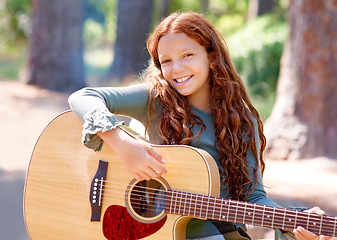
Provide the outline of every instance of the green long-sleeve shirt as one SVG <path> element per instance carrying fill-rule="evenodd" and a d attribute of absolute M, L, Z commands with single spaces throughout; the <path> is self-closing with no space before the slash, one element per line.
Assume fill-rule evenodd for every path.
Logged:
<path fill-rule="evenodd" d="M 120 114 L 129 116 L 138 120 L 145 125 L 148 121 L 149 87 L 145 84 L 139 84 L 126 87 L 121 87 L 85 88 L 72 94 L 69 98 L 69 104 L 74 111 L 84 122 L 83 136 L 84 135 L 83 141 L 85 145 L 96 150 L 100 148 L 102 141 L 95 133 L 98 131 L 105 131 L 116 127 L 119 123 L 113 114 Z M 213 125 L 214 121 L 213 117 L 208 113 L 200 110 L 193 106 L 191 106 L 193 113 L 201 118 L 206 128 L 198 139 L 193 139 L 191 145 L 205 150 L 213 157 L 217 164 L 220 172 L 224 169 L 220 164 L 219 159 L 219 154 L 214 145 L 215 139 L 215 134 Z M 187 227 L 187 238 L 204 237 L 220 234 L 217 228 L 209 221 L 192 219 Z M 256 180 L 252 171 L 251 174 L 253 183 L 253 187 L 256 182 L 256 187 L 247 200 L 249 202 L 266 205 L 280 207 L 267 197 L 263 184 L 261 173 L 259 170 L 258 178 Z M 158 100 L 156 106 L 157 112 L 155 117 L 151 122 L 149 126 L 148 133 L 150 140 L 153 144 L 160 144 L 161 140 L 158 132 L 161 110 L 161 106 Z M 250 149 L 247 154 L 248 158 L 248 165 L 257 169 L 255 157 Z M 220 197 L 227 198 L 227 190 L 221 187 Z M 256 143 L 259 143 L 257 128 L 257 124 L 255 121 Z M 193 132 L 198 133 L 200 129 L 201 125 L 196 125 Z"/>

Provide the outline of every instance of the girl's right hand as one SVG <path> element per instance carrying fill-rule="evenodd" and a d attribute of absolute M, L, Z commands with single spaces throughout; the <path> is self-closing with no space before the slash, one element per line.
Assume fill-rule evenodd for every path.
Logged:
<path fill-rule="evenodd" d="M 149 180 L 153 178 L 157 178 L 168 171 L 163 165 L 165 162 L 160 155 L 160 154 L 155 151 L 150 144 L 144 141 L 132 137 L 125 132 L 119 128 L 117 128 L 112 130 L 104 132 L 97 132 L 98 136 L 116 152 L 124 164 L 128 172 L 136 179 L 140 181 L 143 180 Z"/>

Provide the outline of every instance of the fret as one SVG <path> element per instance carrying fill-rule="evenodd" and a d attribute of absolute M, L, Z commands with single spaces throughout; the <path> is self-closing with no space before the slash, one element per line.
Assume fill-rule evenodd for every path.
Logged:
<path fill-rule="evenodd" d="M 337 217 L 335 217 L 334 228 L 333 232 L 333 236 L 335 236 L 336 231 L 335 233 L 336 230 L 337 218 Z"/>
<path fill-rule="evenodd" d="M 195 198 L 194 208 L 194 212 L 193 216 L 196 217 L 196 212 L 197 208 L 198 204 L 197 206 L 197 201 L 198 195 L 194 194 Z"/>
<path fill-rule="evenodd" d="M 191 213 L 190 213 L 192 206 L 192 199 L 193 195 L 191 192 L 190 194 L 189 207 L 188 212 L 188 216 L 191 216 Z"/>
<path fill-rule="evenodd" d="M 219 220 L 221 221 L 222 219 L 222 209 L 223 203 L 223 199 L 220 199 L 220 203 L 221 201 L 220 206 Z"/>
<path fill-rule="evenodd" d="M 284 215 L 283 220 L 282 229 L 284 229 L 285 221 L 286 215 L 286 211 L 288 210 L 284 209 Z"/>
<path fill-rule="evenodd" d="M 319 232 L 319 236 L 321 234 L 322 226 L 323 216 L 321 216 L 320 225 Z"/>
<path fill-rule="evenodd" d="M 231 200 L 230 199 L 226 202 L 228 202 L 228 207 L 227 218 L 227 222 L 229 222 L 229 218 L 230 208 L 230 204 Z"/>
<path fill-rule="evenodd" d="M 171 198 L 170 209 L 170 213 L 174 213 L 172 210 L 173 202 L 172 204 L 173 199 L 174 195 L 173 197 L 174 191 L 171 191 Z"/>
<path fill-rule="evenodd" d="M 186 194 L 183 192 L 181 192 L 180 195 L 181 195 L 180 200 L 180 214 L 183 215 L 184 215 L 185 207 L 185 202 L 184 204 L 185 199 L 184 195 Z"/>
<path fill-rule="evenodd" d="M 201 195 L 201 199 L 200 210 L 200 216 L 198 217 L 202 218 L 202 214 L 203 200 L 203 195 Z"/>
<path fill-rule="evenodd" d="M 297 221 L 298 211 L 295 211 L 295 218 L 294 225 L 293 229 L 295 229 L 297 225 Z"/>
<path fill-rule="evenodd" d="M 209 196 L 207 199 L 207 205 L 205 218 L 208 218 L 208 214 L 209 200 Z"/>
<path fill-rule="evenodd" d="M 182 194 L 182 198 L 183 200 L 184 198 L 184 202 L 183 207 L 184 205 L 183 211 L 183 215 L 186 215 L 185 210 L 186 212 L 186 206 L 188 193 L 183 193 Z M 183 194 L 185 195 L 184 197 L 183 199 Z"/>
<path fill-rule="evenodd" d="M 237 221 L 237 217 L 238 205 L 240 203 L 236 202 L 237 204 L 234 218 L 234 223 L 238 222 Z"/>
<path fill-rule="evenodd" d="M 262 212 L 263 210 L 262 218 L 261 227 L 263 227 L 264 217 L 265 211 L 265 207 L 266 207 L 264 204 L 263 208 Z"/>
<path fill-rule="evenodd" d="M 253 220 L 252 211 L 251 213 L 251 208 L 247 207 L 246 217 L 245 221 L 246 223 L 252 225 Z M 247 203 L 247 205 L 251 206 L 250 205 L 250 204 Z M 247 222 L 248 220 L 248 223 Z"/>
<path fill-rule="evenodd" d="M 176 214 L 176 210 L 178 197 L 178 194 L 175 190 L 174 192 L 175 196 L 174 207 L 173 213 Z"/>
<path fill-rule="evenodd" d="M 182 197 L 183 193 L 181 192 L 178 193 L 180 194 L 179 201 L 179 207 L 178 214 L 181 214 L 182 201 Z"/>
<path fill-rule="evenodd" d="M 269 219 L 271 218 L 270 214 L 267 214 L 267 219 L 271 220 Z M 272 228 L 272 224 L 270 227 Z M 270 222 L 270 221 L 269 220 L 269 222 Z"/>
<path fill-rule="evenodd" d="M 247 202 L 245 202 L 244 210 L 243 219 L 243 224 L 245 224 L 246 211 L 247 207 Z"/>
<path fill-rule="evenodd" d="M 275 213 L 276 207 L 273 208 L 273 212 L 272 223 L 271 228 L 274 228 L 274 223 Z"/>
<path fill-rule="evenodd" d="M 181 195 L 180 200 L 180 214 L 183 215 L 184 215 L 185 207 L 185 202 L 184 204 L 185 199 L 184 195 L 186 194 L 183 192 L 181 192 L 180 195 Z"/>
<path fill-rule="evenodd" d="M 214 217 L 216 206 L 216 198 L 213 198 L 214 202 L 213 200 L 213 208 L 212 213 L 213 211 L 212 215 L 212 219 L 216 219 Z"/>
<path fill-rule="evenodd" d="M 180 192 L 174 192 L 176 193 L 176 197 L 174 198 L 176 198 L 175 202 L 174 211 L 175 214 L 179 214 L 179 205 L 181 200 L 179 196 Z"/>
<path fill-rule="evenodd" d="M 308 229 L 309 225 L 310 217 L 310 213 L 308 213 L 307 224 L 306 229 Z"/>
<path fill-rule="evenodd" d="M 252 225 L 254 225 L 255 214 L 255 210 L 256 204 L 254 203 L 253 213 L 252 220 Z"/>

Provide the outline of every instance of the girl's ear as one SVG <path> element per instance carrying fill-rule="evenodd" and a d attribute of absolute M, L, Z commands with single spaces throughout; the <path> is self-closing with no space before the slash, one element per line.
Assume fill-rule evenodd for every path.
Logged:
<path fill-rule="evenodd" d="M 210 63 L 210 67 L 211 69 L 215 69 L 215 68 L 217 64 L 217 60 L 216 53 L 214 52 L 210 52 L 208 55 Z"/>

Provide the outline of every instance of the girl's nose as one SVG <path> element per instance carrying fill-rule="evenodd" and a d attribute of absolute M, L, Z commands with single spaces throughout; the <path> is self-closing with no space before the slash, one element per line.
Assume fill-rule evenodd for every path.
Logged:
<path fill-rule="evenodd" d="M 179 73 L 183 71 L 184 69 L 184 65 L 180 62 L 182 61 L 174 61 L 173 64 L 173 73 Z"/>

